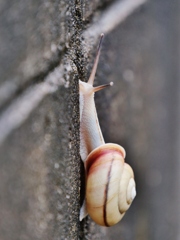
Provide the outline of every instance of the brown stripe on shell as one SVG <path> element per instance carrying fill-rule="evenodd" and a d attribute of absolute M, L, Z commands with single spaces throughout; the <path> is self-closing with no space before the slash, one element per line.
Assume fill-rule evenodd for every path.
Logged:
<path fill-rule="evenodd" d="M 107 176 L 107 182 L 104 193 L 104 201 L 103 210 L 103 214 L 104 222 L 105 226 L 109 227 L 110 225 L 108 224 L 107 217 L 107 209 L 106 209 L 108 198 L 108 194 L 109 186 L 111 175 L 112 166 L 114 161 L 114 158 L 112 158 L 109 170 Z"/>

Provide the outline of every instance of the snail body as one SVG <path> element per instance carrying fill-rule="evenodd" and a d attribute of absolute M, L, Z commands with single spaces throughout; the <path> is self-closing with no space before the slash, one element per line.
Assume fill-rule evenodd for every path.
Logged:
<path fill-rule="evenodd" d="M 80 100 L 80 152 L 81 158 L 84 164 L 86 175 L 86 190 L 84 202 L 80 212 L 80 221 L 88 214 L 98 224 L 104 226 L 111 226 L 120 221 L 129 207 L 136 195 L 136 191 L 133 170 L 128 164 L 124 162 L 125 154 L 124 148 L 114 143 L 105 143 L 100 127 L 96 111 L 94 100 L 94 93 L 109 86 L 112 86 L 112 83 L 107 84 L 96 87 L 93 87 L 93 84 L 99 58 L 101 42 L 102 42 L 103 34 L 101 34 L 101 38 L 98 49 L 94 65 L 89 79 L 87 83 L 79 81 Z"/>

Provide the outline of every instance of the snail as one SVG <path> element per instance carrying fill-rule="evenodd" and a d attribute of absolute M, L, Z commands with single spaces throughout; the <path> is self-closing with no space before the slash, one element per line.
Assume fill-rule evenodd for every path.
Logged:
<path fill-rule="evenodd" d="M 131 204 L 136 195 L 136 187 L 134 179 L 134 174 L 132 169 L 128 164 L 124 162 L 125 156 L 125 151 L 123 147 L 113 143 L 105 143 L 100 127 L 94 101 L 94 93 L 109 86 L 113 85 L 112 81 L 111 83 L 95 87 L 93 85 L 100 54 L 100 50 L 104 34 L 101 34 L 101 36 L 93 68 L 87 83 L 83 82 L 79 79 L 79 90 L 80 112 L 80 155 L 84 164 L 86 179 L 86 190 L 84 202 L 80 210 L 80 221 L 89 214 L 92 219 L 99 225 L 108 227 L 114 225 L 120 221 Z"/>

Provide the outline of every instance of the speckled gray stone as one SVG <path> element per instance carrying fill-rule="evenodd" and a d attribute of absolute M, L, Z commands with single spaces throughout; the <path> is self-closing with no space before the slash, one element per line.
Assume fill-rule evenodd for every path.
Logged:
<path fill-rule="evenodd" d="M 179 58 L 177 52 L 178 42 L 177 32 L 178 24 L 178 1 L 159 0 L 146 3 L 137 10 L 122 23 L 114 25 L 103 25 L 104 19 L 108 19 L 106 14 L 111 14 L 113 23 L 116 23 L 120 16 L 113 15 L 113 9 L 121 4 L 132 0 L 110 1 L 82 1 L 78 0 L 70 1 L 2 0 L 0 4 L 0 140 L 0 240 L 42 240 L 105 239 L 142 240 L 146 239 L 159 240 L 179 239 L 179 200 L 180 196 L 179 185 L 179 149 L 179 117 L 178 113 L 179 101 L 178 66 Z M 95 98 L 101 127 L 106 141 L 118 143 L 125 147 L 127 154 L 126 161 L 133 166 L 137 185 L 137 196 L 130 209 L 121 222 L 111 228 L 99 227 L 88 217 L 80 223 L 79 218 L 80 203 L 82 202 L 83 168 L 79 154 L 79 109 L 78 80 L 87 80 L 93 63 L 99 36 L 102 27 L 106 34 L 104 39 L 96 78 L 95 85 L 114 81 L 114 86 L 96 94 Z M 132 9 L 126 12 L 126 17 L 131 13 Z M 97 33 L 92 34 L 92 29 L 96 29 Z"/>

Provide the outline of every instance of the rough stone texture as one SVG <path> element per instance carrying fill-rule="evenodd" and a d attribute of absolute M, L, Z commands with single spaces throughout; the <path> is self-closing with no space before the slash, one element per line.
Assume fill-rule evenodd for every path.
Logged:
<path fill-rule="evenodd" d="M 2 0 L 0 6 L 0 118 L 0 240 L 54 239 L 121 239 L 125 240 L 140 239 L 160 240 L 179 239 L 180 233 L 178 232 L 180 215 L 179 208 L 180 197 L 179 184 L 179 132 L 178 124 L 179 118 L 178 111 L 179 101 L 178 94 L 179 90 L 178 77 L 178 0 L 152 1 L 141 7 L 122 23 L 113 27 L 103 26 L 106 34 L 103 44 L 96 80 L 96 84 L 113 81 L 114 86 L 96 94 L 97 109 L 106 142 L 113 142 L 121 144 L 126 148 L 127 156 L 126 161 L 134 167 L 138 194 L 136 199 L 128 212 L 120 223 L 109 229 L 99 227 L 87 217 L 81 224 L 78 220 L 80 204 L 82 200 L 80 189 L 83 181 L 82 173 L 83 169 L 79 154 L 79 136 L 78 79 L 87 80 L 94 58 L 98 37 L 101 32 L 102 19 L 113 5 L 129 1 L 82 1 L 78 0 L 70 1 L 37 1 L 33 0 L 25 1 L 18 1 Z M 99 33 L 92 35 L 91 26 L 97 26 Z"/>
<path fill-rule="evenodd" d="M 68 37 L 67 31 L 68 31 L 66 20 L 66 13 L 68 16 L 68 1 L 37 1 L 33 0 L 27 1 L 2 1 L 0 8 L 1 13 L 0 18 L 0 22 L 1 36 L 0 40 L 1 52 L 0 66 L 1 84 L 1 94 L 0 101 L 1 105 L 8 100 L 14 97 L 14 95 L 25 88 L 30 84 L 40 81 L 42 81 L 49 71 L 59 64 L 60 59 L 65 50 Z"/>

